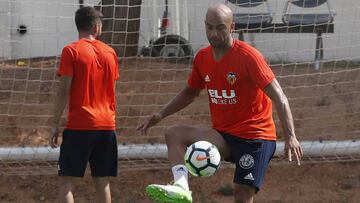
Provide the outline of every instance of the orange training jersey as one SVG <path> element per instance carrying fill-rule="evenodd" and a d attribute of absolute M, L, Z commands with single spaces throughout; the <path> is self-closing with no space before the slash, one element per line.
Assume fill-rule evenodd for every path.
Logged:
<path fill-rule="evenodd" d="M 72 77 L 72 82 L 70 90 L 68 120 L 66 128 L 77 130 L 115 130 L 115 82 L 119 77 L 117 56 L 115 52 L 112 48 L 100 41 L 96 40 L 81 39 L 64 47 L 62 52 L 60 66 L 58 71 L 58 75 Z"/>
<path fill-rule="evenodd" d="M 276 132 L 274 123 L 272 117 L 272 104 L 270 100 L 263 91 L 266 86 L 272 82 L 275 77 L 273 73 L 262 56 L 256 49 L 245 43 L 235 39 L 231 48 L 218 62 L 214 60 L 211 46 L 201 49 L 197 54 L 194 60 L 192 72 L 188 80 L 188 86 L 192 88 L 201 89 L 206 88 L 208 93 L 209 102 L 213 128 L 221 132 L 231 134 L 246 139 L 253 139 L 276 140 Z"/>

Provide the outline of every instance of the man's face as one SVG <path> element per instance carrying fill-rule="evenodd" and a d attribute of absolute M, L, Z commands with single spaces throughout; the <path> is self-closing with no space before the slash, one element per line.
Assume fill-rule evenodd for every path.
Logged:
<path fill-rule="evenodd" d="M 222 48 L 226 46 L 231 36 L 232 28 L 232 24 L 231 19 L 227 19 L 220 17 L 222 16 L 211 15 L 207 15 L 205 22 L 206 28 L 206 32 L 208 40 L 212 47 L 217 48 Z"/>

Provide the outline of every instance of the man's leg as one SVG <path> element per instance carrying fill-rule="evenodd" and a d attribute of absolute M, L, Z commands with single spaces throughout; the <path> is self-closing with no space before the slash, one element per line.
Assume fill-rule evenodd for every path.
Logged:
<path fill-rule="evenodd" d="M 235 183 L 234 191 L 235 191 L 234 195 L 235 201 L 235 203 L 252 203 L 253 201 L 256 190 L 255 188 L 250 186 L 241 184 L 237 184 Z"/>
<path fill-rule="evenodd" d="M 59 186 L 58 201 L 62 203 L 64 202 L 67 203 L 74 203 L 73 193 L 72 192 L 72 188 L 76 179 L 75 177 L 65 176 L 59 176 Z"/>
<path fill-rule="evenodd" d="M 96 202 L 103 203 L 110 203 L 111 201 L 111 197 L 110 184 L 109 177 L 93 177 L 93 181 L 95 186 L 96 192 Z"/>
<path fill-rule="evenodd" d="M 274 141 L 258 140 L 249 140 L 241 139 L 228 135 L 224 137 L 231 146 L 233 154 L 232 153 L 236 167 L 235 173 L 234 175 L 235 191 L 234 195 L 235 199 L 235 203 L 252 203 L 256 193 L 260 188 L 262 184 L 265 174 L 267 168 L 270 160 L 275 150 L 276 144 Z"/>
<path fill-rule="evenodd" d="M 165 136 L 168 152 L 168 158 L 172 167 L 172 171 L 174 176 L 174 185 L 161 185 L 153 184 L 148 186 L 146 190 L 149 196 L 158 201 L 163 202 L 192 202 L 191 191 L 189 191 L 188 182 L 188 173 L 187 169 L 184 165 L 184 155 L 187 147 L 195 142 L 200 141 L 208 141 L 213 144 L 217 146 L 223 158 L 230 156 L 230 152 L 225 141 L 220 134 L 216 131 L 210 128 L 204 128 L 181 125 L 175 126 L 169 129 L 165 132 Z"/>
<path fill-rule="evenodd" d="M 213 129 L 209 128 L 204 128 L 182 125 L 178 125 L 180 126 L 175 126 L 169 129 L 165 133 L 165 137 L 168 150 L 168 158 L 172 166 L 179 164 L 184 164 L 184 155 L 187 147 L 195 142 L 200 141 L 207 141 L 215 145 L 219 150 L 222 157 L 228 157 L 230 154 L 227 144 L 220 133 Z"/>
<path fill-rule="evenodd" d="M 59 202 L 65 202 L 69 203 L 74 201 L 72 190 L 75 182 L 80 180 L 80 177 L 83 177 L 85 172 L 87 163 L 87 158 L 89 153 L 88 144 L 89 136 L 83 135 L 81 131 L 71 130 L 65 129 L 63 133 L 63 138 L 62 143 L 60 149 L 60 154 L 58 163 L 59 191 Z"/>
<path fill-rule="evenodd" d="M 116 177 L 118 172 L 118 156 L 116 135 L 114 131 L 103 131 L 94 131 L 95 138 L 92 142 L 92 149 L 91 154 L 89 159 L 91 171 L 91 175 L 92 175 L 96 190 L 96 202 L 107 203 L 111 203 L 110 178 L 111 176 Z"/>
<path fill-rule="evenodd" d="M 226 143 L 222 136 L 216 131 L 210 128 L 204 128 L 189 126 L 180 125 L 171 128 L 165 132 L 165 137 L 168 150 L 168 158 L 172 167 L 172 171 L 174 176 L 174 183 L 178 183 L 180 185 L 185 189 L 189 190 L 188 183 L 188 172 L 186 168 L 184 165 L 184 156 L 187 147 L 195 142 L 205 140 L 217 146 L 222 156 L 225 157 L 229 156 L 230 153 Z M 186 170 L 178 170 L 184 168 L 186 169 Z"/>

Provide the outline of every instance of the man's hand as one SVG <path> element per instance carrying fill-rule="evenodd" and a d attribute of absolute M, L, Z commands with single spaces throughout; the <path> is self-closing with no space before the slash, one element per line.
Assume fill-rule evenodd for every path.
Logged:
<path fill-rule="evenodd" d="M 58 127 L 53 127 L 51 130 L 49 140 L 49 144 L 51 147 L 51 148 L 55 149 L 54 148 L 58 147 L 58 139 L 59 131 Z"/>
<path fill-rule="evenodd" d="M 300 160 L 303 155 L 303 152 L 301 146 L 296 137 L 297 136 L 290 136 L 285 139 L 284 155 L 286 159 L 287 158 L 291 163 L 292 159 L 292 155 L 295 155 L 295 158 L 297 162 L 297 165 L 300 166 Z"/>
<path fill-rule="evenodd" d="M 151 127 L 155 125 L 162 119 L 162 115 L 160 113 L 156 113 L 149 117 L 144 120 L 142 124 L 139 125 L 136 129 L 136 130 L 141 132 L 143 134 L 147 135 L 147 130 Z"/>

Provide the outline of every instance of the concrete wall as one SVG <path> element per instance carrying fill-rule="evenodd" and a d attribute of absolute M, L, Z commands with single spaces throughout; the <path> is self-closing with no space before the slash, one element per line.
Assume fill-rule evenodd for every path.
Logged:
<path fill-rule="evenodd" d="M 5 1 L 0 1 L 0 59 L 3 58 L 7 58 L 11 55 L 10 34 L 10 29 L 9 31 L 10 25 L 10 9 L 9 2 Z"/>
<path fill-rule="evenodd" d="M 344 0 L 342 1 L 330 0 L 332 8 L 336 13 L 334 22 L 335 26 L 335 33 L 323 35 L 325 52 L 324 57 L 325 60 L 360 60 L 360 38 L 358 37 L 360 33 L 360 1 L 356 0 Z M 245 40 L 260 50 L 270 61 L 287 62 L 305 62 L 314 60 L 316 34 L 282 34 L 276 33 L 274 34 L 245 34 Z M 174 10 L 173 7 L 178 3 L 180 8 L 186 6 L 188 10 L 180 10 L 179 15 L 170 13 L 171 21 L 170 24 L 174 25 L 177 21 L 176 16 L 180 24 L 180 32 L 170 26 L 172 32 L 179 33 L 189 39 L 195 51 L 208 44 L 205 34 L 205 27 L 204 23 L 206 10 L 210 4 L 226 2 L 217 0 L 198 0 L 194 1 L 186 0 L 169 0 L 170 8 L 170 12 Z M 142 39 L 139 41 L 145 44 L 148 39 L 156 36 L 158 24 L 157 21 L 161 16 L 164 9 L 164 5 L 163 1 L 155 0 L 144 0 L 142 10 L 141 33 Z M 270 0 L 269 4 L 274 15 L 273 23 L 281 23 L 283 9 L 286 1 L 284 0 Z M 240 8 L 229 3 L 229 7 L 235 12 L 264 12 L 267 8 L 260 6 L 256 7 L 252 10 Z M 296 9 L 296 7 L 292 7 L 292 11 L 315 13 L 327 12 L 326 4 L 314 9 Z M 185 33 L 180 33 L 185 30 L 183 27 L 188 27 Z"/>
<path fill-rule="evenodd" d="M 60 1 L 54 0 L 39 0 L 35 1 L 27 0 L 19 0 L 15 1 L 1 1 L 0 20 L 1 24 L 0 35 L 0 45 L 6 45 L 0 47 L 0 58 L 23 58 L 49 56 L 59 55 L 63 46 L 77 38 L 76 30 L 73 17 L 78 5 L 74 4 L 74 0 L 64 0 Z M 26 33 L 22 34 L 19 33 L 18 28 L 22 25 L 26 27 Z"/>
<path fill-rule="evenodd" d="M 63 46 L 77 39 L 77 34 L 73 19 L 75 11 L 78 7 L 78 1 L 72 0 L 39 0 L 35 1 L 27 0 L 6 1 L 0 0 L 0 58 L 23 58 L 43 56 L 52 56 L 60 54 Z M 360 5 L 360 0 L 345 0 L 341 1 L 331 0 L 332 7 L 337 14 L 335 18 L 335 34 L 324 34 L 325 60 L 360 60 Z M 289 62 L 295 62 L 312 61 L 314 57 L 315 45 L 315 34 L 245 34 L 245 40 L 259 49 L 270 61 Z M 179 33 L 190 41 L 195 51 L 207 44 L 204 27 L 204 19 L 206 10 L 210 4 L 224 2 L 219 0 L 169 0 L 170 22 L 169 33 Z M 139 35 L 139 48 L 147 44 L 151 38 L 158 36 L 158 24 L 164 10 L 164 0 L 142 0 L 140 31 Z M 270 0 L 270 5 L 274 14 L 274 23 L 281 22 L 281 15 L 286 0 Z M 18 33 L 17 29 L 19 25 L 27 26 L 27 32 L 22 35 Z M 101 0 L 87 0 L 84 4 L 97 4 Z M 317 12 L 326 11 L 326 7 L 323 6 L 309 12 Z M 236 12 L 247 12 L 235 6 L 228 4 Z"/>
<path fill-rule="evenodd" d="M 336 13 L 334 22 L 335 26 L 335 33 L 323 34 L 324 42 L 324 60 L 360 60 L 360 1 L 356 0 L 344 0 L 342 1 L 330 0 L 332 8 Z M 312 61 L 314 58 L 316 34 L 276 34 L 245 34 L 245 40 L 259 49 L 269 60 L 283 62 L 295 62 Z M 224 2 L 213 0 L 199 0 L 195 1 L 189 1 L 189 19 L 199 19 L 197 20 L 189 20 L 190 26 L 190 40 L 196 45 L 201 46 L 207 43 L 205 37 L 204 23 L 203 22 L 207 7 L 209 3 Z M 283 9 L 285 4 L 285 0 L 271 0 L 269 3 L 274 15 L 273 23 L 281 23 Z M 327 8 L 324 4 L 316 9 L 299 9 L 297 10 L 293 7 L 292 11 L 307 12 L 326 12 Z M 245 12 L 247 11 L 233 5 L 229 4 L 234 12 Z M 255 12 L 264 9 L 260 7 L 254 9 Z M 190 5 L 192 2 L 193 6 Z"/>

